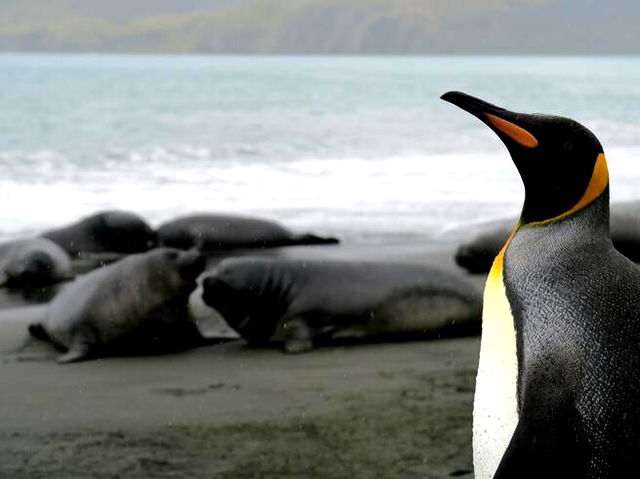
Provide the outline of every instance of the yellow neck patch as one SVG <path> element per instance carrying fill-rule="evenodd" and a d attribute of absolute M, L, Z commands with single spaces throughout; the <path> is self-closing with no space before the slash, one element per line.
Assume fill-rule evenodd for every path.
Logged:
<path fill-rule="evenodd" d="M 580 210 L 590 204 L 602 194 L 606 188 L 609 182 L 608 170 L 604 153 L 600 153 L 597 158 L 590 181 L 581 199 L 569 210 L 555 217 L 546 220 L 530 223 L 532 226 L 542 225 L 557 221 L 570 215 Z"/>
<path fill-rule="evenodd" d="M 503 274 L 504 256 L 506 250 L 509 244 L 517 231 L 521 225 L 520 222 L 517 222 L 508 238 L 500 251 L 495 258 L 491 269 L 488 277 L 488 281 L 502 281 Z"/>

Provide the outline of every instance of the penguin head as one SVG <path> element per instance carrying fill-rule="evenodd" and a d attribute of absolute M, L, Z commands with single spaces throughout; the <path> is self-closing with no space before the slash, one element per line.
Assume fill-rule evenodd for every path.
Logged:
<path fill-rule="evenodd" d="M 547 222 L 567 215 L 582 208 L 604 193 L 608 185 L 608 174 L 602 146 L 593 133 L 573 119 L 550 115 L 517 113 L 496 106 L 461 92 L 447 92 L 441 98 L 465 110 L 478 118 L 496 133 L 506 146 L 519 172 L 525 187 L 525 199 L 520 224 Z"/>

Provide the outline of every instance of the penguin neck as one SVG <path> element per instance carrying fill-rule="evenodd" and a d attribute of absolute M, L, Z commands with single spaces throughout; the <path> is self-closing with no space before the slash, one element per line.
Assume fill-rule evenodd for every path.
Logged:
<path fill-rule="evenodd" d="M 609 197 L 609 189 L 607 185 L 600 195 L 584 206 L 579 209 L 573 210 L 568 214 L 564 214 L 550 220 L 534 222 L 527 222 L 523 221 L 524 215 L 521 219 L 517 230 L 534 229 L 541 228 L 545 230 L 563 231 L 566 227 L 571 229 L 573 238 L 577 239 L 582 237 L 592 241 L 595 239 L 611 242 L 610 226 Z M 573 221 L 574 216 L 581 216 L 581 221 Z"/>
<path fill-rule="evenodd" d="M 539 180 L 533 182 L 530 176 L 522 175 L 525 185 L 525 199 L 519 224 L 541 225 L 554 222 L 570 216 L 588 206 L 604 194 L 608 190 L 609 180 L 608 169 L 604 153 L 599 153 L 593 164 L 593 169 L 589 180 L 579 196 L 572 185 L 548 184 L 540 184 Z M 576 172 L 577 177 L 573 180 L 580 183 L 579 178 L 582 173 Z"/>

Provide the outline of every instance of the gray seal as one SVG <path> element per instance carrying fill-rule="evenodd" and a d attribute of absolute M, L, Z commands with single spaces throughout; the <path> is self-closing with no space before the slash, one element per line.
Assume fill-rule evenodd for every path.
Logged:
<path fill-rule="evenodd" d="M 187 252 L 166 248 L 160 248 L 149 252 L 129 256 L 108 266 L 98 269 L 78 278 L 52 301 L 43 322 L 32 324 L 29 329 L 34 337 L 51 341 L 55 346 L 66 352 L 58 358 L 58 362 L 66 363 L 92 357 L 111 355 L 149 353 L 182 348 L 198 337 L 197 329 L 189 319 L 188 306 L 189 295 L 196 287 L 196 279 L 205 267 L 206 257 L 196 252 Z"/>
<path fill-rule="evenodd" d="M 479 332 L 481 309 L 481 296 L 473 285 L 455 275 L 429 267 L 399 263 L 330 261 L 259 258 L 230 258 L 222 261 L 203 280 L 203 298 L 206 304 L 217 310 L 234 329 L 252 345 L 264 345 L 270 343 L 283 343 L 284 352 L 303 352 L 317 344 L 340 339 L 396 339 L 430 335 Z"/>
<path fill-rule="evenodd" d="M 469 241 L 458 246 L 455 255 L 455 260 L 458 265 L 473 274 L 481 274 L 488 273 L 492 265 L 495 258 L 507 240 L 517 220 L 513 219 L 504 220 L 487 228 Z"/>
<path fill-rule="evenodd" d="M 280 246 L 321 244 L 333 244 L 338 243 L 338 239 L 322 237 L 312 234 L 305 234 L 297 235 L 275 222 L 259 218 L 217 214 L 199 214 L 177 218 L 159 226 L 157 231 L 160 244 L 165 246 L 183 249 L 189 249 L 195 247 L 203 251 L 210 251 L 243 248 L 278 247 Z"/>
<path fill-rule="evenodd" d="M 458 265 L 466 269 L 473 274 L 488 273 L 495 257 L 506 242 L 518 219 L 513 218 L 508 220 L 504 220 L 488 227 L 471 240 L 460 245 L 455 254 L 455 260 Z M 640 202 L 630 201 L 611 205 L 610 227 L 613 243 L 616 249 L 628 258 L 637 263 L 640 262 Z"/>
<path fill-rule="evenodd" d="M 76 222 L 66 226 L 44 232 L 40 236 L 50 239 L 67 251 L 72 256 L 82 256 L 86 254 L 113 253 L 129 254 L 147 251 L 156 246 L 157 240 L 155 231 L 140 217 L 134 213 L 123 211 L 104 211 L 83 218 Z"/>
<path fill-rule="evenodd" d="M 71 262 L 68 254 L 55 243 L 45 238 L 32 238 L 8 242 L 0 245 L 0 284 L 6 286 L 28 288 L 42 286 L 73 278 Z"/>

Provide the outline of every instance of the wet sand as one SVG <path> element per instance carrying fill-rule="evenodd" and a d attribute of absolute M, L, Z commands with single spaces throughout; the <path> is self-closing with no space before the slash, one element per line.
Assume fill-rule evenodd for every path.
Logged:
<path fill-rule="evenodd" d="M 241 339 L 210 345 L 177 354 L 149 357 L 109 358 L 62 366 L 55 364 L 56 353 L 45 344 L 27 340 L 26 323 L 42 312 L 42 307 L 6 309 L 0 314 L 0 335 L 2 391 L 0 395 L 0 477 L 27 478 L 419 478 L 471 477 L 471 408 L 479 339 L 469 338 L 320 348 L 302 355 L 289 356 L 272 349 L 250 350 Z M 280 253 L 289 256 L 339 257 L 418 261 L 454 270 L 449 250 L 427 251 L 417 243 L 351 251 L 348 246 L 337 248 L 289 248 Z M 483 278 L 473 278 L 480 285 Z"/>

